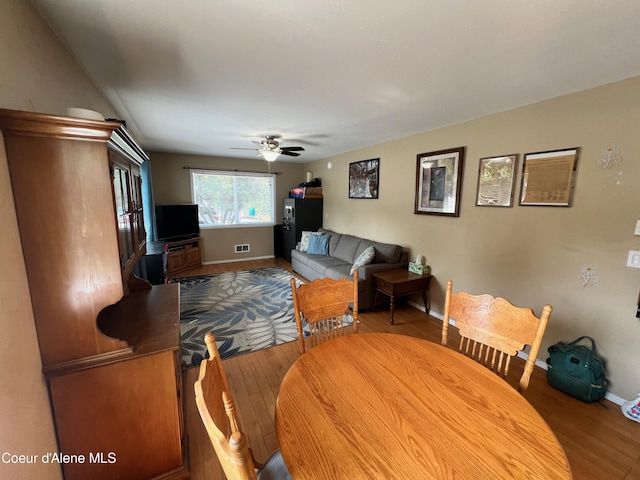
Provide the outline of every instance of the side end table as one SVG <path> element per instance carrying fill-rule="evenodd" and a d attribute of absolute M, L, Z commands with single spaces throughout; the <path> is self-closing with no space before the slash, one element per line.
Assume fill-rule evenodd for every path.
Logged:
<path fill-rule="evenodd" d="M 428 294 L 429 287 L 432 275 L 419 275 L 404 269 L 377 272 L 371 274 L 374 280 L 375 292 L 372 309 L 375 309 L 379 293 L 382 293 L 390 297 L 390 324 L 394 323 L 395 300 L 396 298 L 416 293 L 421 293 L 427 315 L 429 313 Z"/>

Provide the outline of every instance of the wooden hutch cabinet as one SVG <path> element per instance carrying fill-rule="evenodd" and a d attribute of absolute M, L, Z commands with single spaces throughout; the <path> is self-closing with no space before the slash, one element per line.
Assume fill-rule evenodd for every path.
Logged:
<path fill-rule="evenodd" d="M 151 285 L 130 274 L 146 251 L 139 167 L 147 158 L 119 123 L 98 121 L 0 109 L 0 127 L 9 168 L 44 374 L 48 383 L 60 452 L 84 460 L 61 465 L 66 479 L 189 479 L 185 450 L 186 436 L 183 412 L 183 383 L 179 338 L 179 284 Z"/>

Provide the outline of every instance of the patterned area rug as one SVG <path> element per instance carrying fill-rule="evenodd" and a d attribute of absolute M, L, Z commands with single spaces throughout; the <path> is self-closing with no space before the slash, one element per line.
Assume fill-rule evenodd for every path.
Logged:
<path fill-rule="evenodd" d="M 182 355 L 188 366 L 198 366 L 207 355 L 204 336 L 209 331 L 215 335 L 221 358 L 228 358 L 296 340 L 297 335 L 290 284 L 291 273 L 280 267 L 270 267 L 255 270 L 237 271 L 220 274 L 181 278 L 173 280 L 180 283 L 181 337 Z M 298 285 L 303 282 L 296 280 Z"/>

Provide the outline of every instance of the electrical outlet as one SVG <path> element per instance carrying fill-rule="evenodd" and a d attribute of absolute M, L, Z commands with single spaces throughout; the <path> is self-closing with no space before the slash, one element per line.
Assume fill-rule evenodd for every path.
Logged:
<path fill-rule="evenodd" d="M 628 254 L 628 257 L 626 265 L 628 267 L 636 268 L 640 268 L 640 251 L 636 251 L 630 250 Z"/>
<path fill-rule="evenodd" d="M 638 236 L 639 234 L 640 236 L 640 219 L 638 220 L 637 220 L 634 232 L 634 235 Z"/>

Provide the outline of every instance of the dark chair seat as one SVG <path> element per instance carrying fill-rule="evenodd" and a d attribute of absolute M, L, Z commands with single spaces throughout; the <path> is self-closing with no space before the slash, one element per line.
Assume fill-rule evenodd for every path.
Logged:
<path fill-rule="evenodd" d="M 291 480 L 291 477 L 282 457 L 280 450 L 276 450 L 267 460 L 257 473 L 258 480 Z"/>

